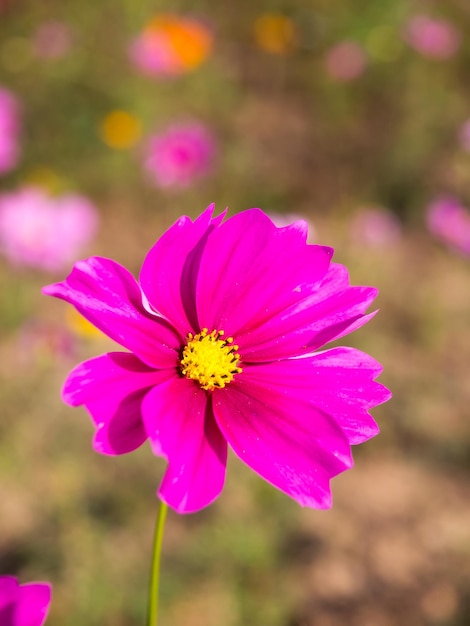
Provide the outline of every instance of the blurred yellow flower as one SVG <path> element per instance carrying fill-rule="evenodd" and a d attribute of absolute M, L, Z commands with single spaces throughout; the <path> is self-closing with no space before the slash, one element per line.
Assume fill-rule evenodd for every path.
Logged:
<path fill-rule="evenodd" d="M 285 54 L 291 50 L 295 40 L 295 29 L 293 21 L 285 15 L 272 13 L 268 13 L 260 16 L 255 20 L 254 27 L 254 34 L 255 40 L 258 46 L 267 52 L 274 54 Z"/>
<path fill-rule="evenodd" d="M 139 139 L 141 135 L 141 124 L 139 120 L 128 112 L 120 110 L 114 110 L 107 115 L 102 121 L 99 130 L 100 137 L 105 144 L 114 149 L 127 149 L 136 143 Z"/>
<path fill-rule="evenodd" d="M 392 26 L 384 24 L 373 29 L 369 33 L 366 40 L 366 48 L 372 58 L 380 62 L 392 62 L 398 59 L 404 47 L 403 41 L 397 36 L 396 31 Z"/>
<path fill-rule="evenodd" d="M 70 182 L 65 179 L 52 169 L 46 166 L 37 166 L 29 171 L 23 179 L 25 184 L 35 186 L 44 189 L 53 195 L 59 194 L 70 187 Z"/>
<path fill-rule="evenodd" d="M 105 336 L 98 329 L 74 309 L 71 308 L 66 310 L 66 317 L 65 319 L 68 330 L 80 337 L 93 339 L 103 337 Z"/>

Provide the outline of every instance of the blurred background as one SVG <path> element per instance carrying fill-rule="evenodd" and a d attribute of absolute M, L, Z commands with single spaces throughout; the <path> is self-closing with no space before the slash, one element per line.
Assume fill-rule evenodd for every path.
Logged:
<path fill-rule="evenodd" d="M 303 510 L 232 458 L 224 493 L 210 508 L 192 516 L 169 515 L 164 543 L 161 623 L 174 626 L 464 626 L 470 624 L 470 286 L 470 5 L 467 0 L 289 0 L 227 3 L 135 0 L 68 1 L 0 0 L 0 574 L 18 575 L 23 582 L 46 579 L 54 584 L 50 626 L 136 626 L 144 623 L 152 533 L 157 504 L 154 494 L 165 467 L 146 446 L 126 457 L 99 457 L 91 448 L 92 426 L 85 410 L 63 407 L 59 395 L 66 373 L 78 362 L 114 347 L 62 303 L 41 297 L 40 286 L 64 278 L 75 260 L 91 254 L 113 257 L 137 274 L 147 249 L 182 213 L 195 217 L 211 202 L 234 213 L 258 205 L 281 225 L 301 217 L 310 223 L 310 240 L 335 247 L 335 259 L 349 266 L 352 283 L 378 285 L 380 314 L 365 328 L 341 341 L 369 352 L 385 365 L 381 381 L 393 390 L 393 400 L 374 411 L 382 435 L 355 450 L 356 467 L 333 481 L 334 505 L 331 511 Z"/>

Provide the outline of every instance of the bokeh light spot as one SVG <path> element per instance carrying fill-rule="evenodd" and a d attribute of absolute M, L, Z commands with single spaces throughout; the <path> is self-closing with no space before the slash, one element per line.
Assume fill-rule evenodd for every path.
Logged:
<path fill-rule="evenodd" d="M 116 110 L 109 113 L 102 121 L 99 131 L 100 137 L 105 144 L 114 149 L 126 149 L 132 147 L 139 139 L 141 135 L 141 123 L 136 117 L 125 111 L 120 110 Z"/>
<path fill-rule="evenodd" d="M 254 24 L 254 32 L 255 40 L 259 47 L 268 52 L 274 54 L 283 54 L 287 52 L 292 48 L 295 38 L 294 22 L 286 16 L 281 14 L 264 14 L 257 18 Z"/>

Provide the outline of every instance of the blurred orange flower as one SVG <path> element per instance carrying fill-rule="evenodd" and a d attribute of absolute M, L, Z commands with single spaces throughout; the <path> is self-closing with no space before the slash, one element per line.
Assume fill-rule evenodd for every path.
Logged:
<path fill-rule="evenodd" d="M 274 54 L 284 54 L 290 51 L 295 41 L 295 30 L 293 21 L 285 15 L 272 13 L 268 13 L 262 15 L 257 18 L 254 24 L 254 34 L 255 40 L 258 46 L 267 52 Z"/>
<path fill-rule="evenodd" d="M 169 14 L 154 17 L 131 44 L 130 49 L 130 56 L 136 67 L 144 73 L 151 75 L 177 75 L 193 70 L 203 63 L 212 51 L 213 35 L 209 28 L 202 22 L 194 18 L 183 17 Z"/>

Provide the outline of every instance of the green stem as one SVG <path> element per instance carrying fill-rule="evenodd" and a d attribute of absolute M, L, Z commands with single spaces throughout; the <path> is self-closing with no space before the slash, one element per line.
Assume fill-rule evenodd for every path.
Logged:
<path fill-rule="evenodd" d="M 155 527 L 152 563 L 151 568 L 149 589 L 148 608 L 147 626 L 157 626 L 158 606 L 158 597 L 160 573 L 161 547 L 162 549 L 163 533 L 168 507 L 163 501 L 161 501 Z"/>

